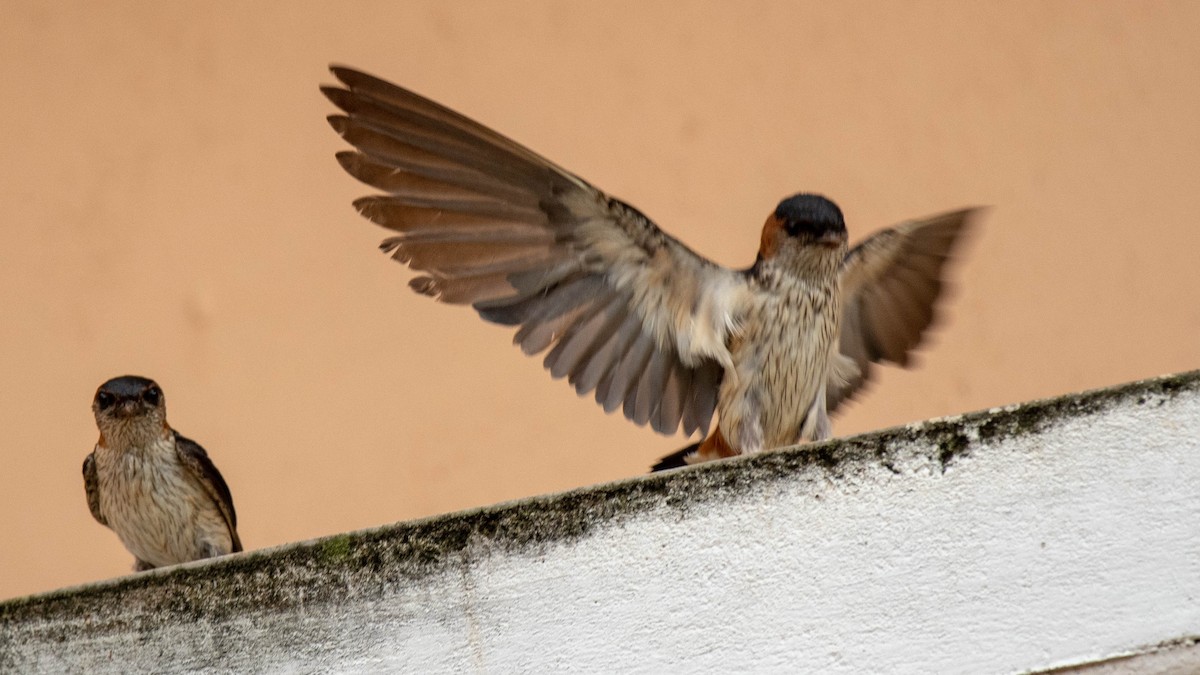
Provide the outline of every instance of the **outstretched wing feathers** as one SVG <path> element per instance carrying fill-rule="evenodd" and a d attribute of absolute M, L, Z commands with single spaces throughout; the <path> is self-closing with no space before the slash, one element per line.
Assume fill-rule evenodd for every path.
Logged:
<path fill-rule="evenodd" d="M 529 355 L 546 352 L 543 363 L 555 378 L 566 377 L 580 395 L 591 392 L 608 413 L 620 407 L 627 418 L 663 432 L 708 430 L 725 367 L 732 365 L 726 342 L 753 302 L 745 277 L 696 255 L 630 206 L 610 198 L 577 177 L 500 134 L 419 95 L 349 68 L 331 69 L 343 86 L 321 89 L 345 114 L 329 116 L 331 125 L 356 149 L 336 155 L 346 172 L 385 193 L 357 199 L 354 206 L 368 219 L 395 232 L 380 247 L 421 274 L 409 282 L 413 290 L 452 304 L 471 304 L 485 320 L 518 327 L 513 340 Z M 848 253 L 842 267 L 843 314 L 838 358 L 826 390 L 829 412 L 864 386 L 875 362 L 890 361 L 903 366 L 934 319 L 943 268 L 975 211 L 964 210 L 878 232 Z"/>
<path fill-rule="evenodd" d="M 486 153 L 490 147 L 508 156 L 525 160 L 528 166 L 550 168 L 563 175 L 568 173 L 512 140 L 446 107 L 393 84 L 347 67 L 333 66 L 330 71 L 349 89 L 348 95 L 335 93 L 337 89 L 327 87 L 326 92 L 338 107 L 352 114 L 358 111 L 351 107 L 356 100 L 366 104 L 386 104 L 396 113 L 395 117 L 388 115 L 381 121 L 385 127 L 392 128 L 398 121 L 417 122 L 414 140 L 431 137 L 429 132 L 434 131 L 445 137 L 482 141 L 482 147 L 472 145 L 467 147 Z M 334 96 L 346 96 L 344 101 L 336 100 Z"/>
<path fill-rule="evenodd" d="M 848 253 L 842 267 L 843 312 L 839 346 L 842 362 L 827 385 L 827 410 L 832 413 L 841 402 L 859 392 L 870 378 L 873 363 L 888 361 L 904 366 L 908 365 L 911 351 L 917 347 L 926 331 L 936 319 L 936 304 L 943 287 L 942 275 L 944 267 L 967 232 L 979 209 L 965 209 L 917 221 L 911 221 L 879 232 L 865 240 Z"/>
<path fill-rule="evenodd" d="M 370 156 L 377 157 L 420 175 L 454 177 L 454 182 L 479 189 L 479 195 L 506 197 L 504 193 L 531 180 L 552 178 L 556 184 L 561 182 L 582 185 L 582 181 L 519 145 L 492 131 L 435 103 L 406 90 L 351 70 L 334 68 L 333 72 L 349 89 L 323 88 L 327 97 L 354 120 L 341 129 L 337 116 L 330 121 L 347 140 Z"/>
<path fill-rule="evenodd" d="M 346 88 L 326 87 L 322 91 L 346 114 L 330 116 L 331 124 L 356 150 L 338 153 L 338 161 L 353 176 L 385 193 L 354 202 L 363 216 L 395 232 L 381 248 L 422 274 L 409 283 L 416 290 L 445 302 L 473 305 L 485 320 L 519 327 L 513 340 L 529 355 L 549 350 L 543 361 L 554 377 L 566 377 L 581 395 L 594 390 L 596 400 L 608 411 L 621 407 L 628 418 L 664 433 L 706 431 L 712 417 L 724 364 L 731 362 L 726 340 L 748 307 L 749 292 L 745 278 L 696 255 L 636 211 L 507 138 L 425 98 L 357 71 L 335 67 L 333 72 Z"/>
<path fill-rule="evenodd" d="M 544 359 L 544 364 L 554 378 L 563 378 L 574 372 L 582 372 L 579 363 L 604 344 L 607 338 L 623 320 L 628 304 L 628 298 L 622 294 L 610 293 L 590 307 L 586 315 L 582 315 L 569 327 Z"/>

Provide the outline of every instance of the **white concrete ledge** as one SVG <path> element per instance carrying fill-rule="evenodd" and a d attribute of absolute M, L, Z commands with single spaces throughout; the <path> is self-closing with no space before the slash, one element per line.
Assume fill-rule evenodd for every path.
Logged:
<path fill-rule="evenodd" d="M 1200 659 L 1194 636 L 1200 636 L 1200 373 L 1190 373 L 724 462 L 137 575 L 0 604 L 0 672 L 263 671 L 314 672 L 666 672 L 752 670 L 758 672 L 1013 673 L 1055 668 L 1062 672 L 1198 672 Z"/>

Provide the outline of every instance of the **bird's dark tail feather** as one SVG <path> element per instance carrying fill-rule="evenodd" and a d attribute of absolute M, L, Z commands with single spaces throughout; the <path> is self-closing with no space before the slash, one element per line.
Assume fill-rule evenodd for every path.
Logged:
<path fill-rule="evenodd" d="M 652 466 L 651 471 L 654 472 L 683 467 L 688 465 L 685 458 L 695 453 L 703 441 L 699 441 L 680 450 L 663 457 L 659 462 Z"/>

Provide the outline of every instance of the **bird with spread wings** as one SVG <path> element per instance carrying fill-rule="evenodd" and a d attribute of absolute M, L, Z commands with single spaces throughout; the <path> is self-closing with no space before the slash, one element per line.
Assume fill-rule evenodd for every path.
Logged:
<path fill-rule="evenodd" d="M 824 197 L 802 193 L 782 201 L 763 226 L 759 256 L 748 270 L 729 269 L 696 254 L 635 209 L 517 143 L 445 107 L 405 89 L 349 68 L 333 67 L 340 85 L 321 89 L 343 113 L 329 116 L 330 125 L 355 149 L 338 152 L 337 159 L 349 174 L 383 192 L 354 202 L 361 215 L 394 232 L 380 248 L 418 273 L 409 286 L 447 304 L 470 304 L 485 320 L 517 328 L 514 341 L 529 356 L 546 352 L 543 363 L 555 378 L 566 377 L 580 395 L 592 394 L 607 413 L 619 408 L 630 421 L 664 433 L 704 434 L 704 440 L 664 459 L 656 468 L 665 468 L 829 437 L 828 414 L 862 389 L 876 363 L 886 361 L 905 366 L 934 319 L 945 267 L 979 210 L 965 209 L 896 225 L 848 249 L 841 211 Z M 715 412 L 719 424 L 708 432 Z"/>

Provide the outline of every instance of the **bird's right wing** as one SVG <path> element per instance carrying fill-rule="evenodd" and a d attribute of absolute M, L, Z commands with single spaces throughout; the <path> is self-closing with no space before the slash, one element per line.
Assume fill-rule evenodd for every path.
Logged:
<path fill-rule="evenodd" d="M 85 486 L 85 491 L 89 509 L 94 519 L 102 525 L 108 526 L 107 520 L 102 513 L 100 508 L 99 485 L 94 453 L 90 453 L 85 459 L 82 468 Z"/>
<path fill-rule="evenodd" d="M 567 377 L 580 395 L 592 392 L 607 412 L 622 406 L 625 417 L 663 433 L 707 431 L 725 367 L 732 363 L 726 342 L 754 301 L 745 276 L 701 257 L 665 233 L 641 213 L 500 134 L 412 92 L 351 69 L 335 67 L 331 70 L 345 87 L 322 87 L 324 94 L 346 114 L 329 116 L 330 125 L 356 149 L 339 153 L 338 160 L 352 176 L 387 193 L 359 199 L 354 203 L 363 216 L 397 233 L 381 246 L 397 260 L 422 273 L 409 283 L 417 291 L 448 303 L 472 305 L 485 320 L 520 327 L 513 341 L 529 356 L 550 349 L 543 362 L 554 377 Z"/>
<path fill-rule="evenodd" d="M 874 234 L 849 251 L 842 265 L 843 312 L 838 358 L 827 386 L 827 410 L 831 413 L 845 400 L 860 390 L 870 378 L 872 365 L 887 360 L 901 366 L 908 365 L 911 351 L 917 347 L 936 315 L 936 303 L 943 289 L 943 268 L 982 210 L 975 208 L 951 212 L 921 220 L 906 222 Z"/>

